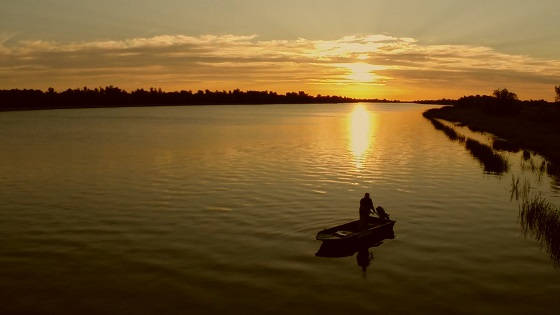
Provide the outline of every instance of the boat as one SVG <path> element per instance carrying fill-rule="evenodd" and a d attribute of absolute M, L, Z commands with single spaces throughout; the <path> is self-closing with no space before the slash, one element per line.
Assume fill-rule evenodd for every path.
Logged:
<path fill-rule="evenodd" d="M 372 238 L 379 238 L 389 233 L 393 233 L 393 227 L 396 221 L 388 219 L 382 219 L 370 216 L 368 219 L 368 224 L 366 229 L 360 230 L 360 220 L 354 221 L 319 231 L 316 236 L 317 240 L 323 241 L 323 244 L 336 245 L 349 245 L 357 243 L 361 241 L 366 241 Z"/>

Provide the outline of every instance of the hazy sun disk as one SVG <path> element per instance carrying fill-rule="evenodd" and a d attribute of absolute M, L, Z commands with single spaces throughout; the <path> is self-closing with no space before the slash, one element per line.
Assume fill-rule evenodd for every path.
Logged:
<path fill-rule="evenodd" d="M 348 63 L 346 64 L 337 64 L 337 66 L 344 68 L 350 72 L 346 77 L 346 78 L 355 82 L 373 82 L 380 77 L 372 71 L 378 70 L 382 70 L 386 68 L 386 67 L 368 64 L 369 63 Z"/>
<path fill-rule="evenodd" d="M 366 108 L 363 104 L 357 104 L 350 114 L 348 120 L 349 144 L 349 148 L 353 155 L 356 163 L 356 168 L 361 168 L 366 155 L 371 145 L 374 135 L 373 129 L 374 117 Z"/>

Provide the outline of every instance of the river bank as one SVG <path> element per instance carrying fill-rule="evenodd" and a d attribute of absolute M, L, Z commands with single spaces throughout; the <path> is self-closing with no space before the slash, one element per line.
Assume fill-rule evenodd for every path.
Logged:
<path fill-rule="evenodd" d="M 530 113 L 538 110 L 534 108 L 522 108 L 518 115 L 499 115 L 486 112 L 478 108 L 455 106 L 445 106 L 440 108 L 430 109 L 423 113 L 424 117 L 431 119 L 441 119 L 466 126 L 473 131 L 486 132 L 490 133 L 506 141 L 494 141 L 494 148 L 503 150 L 512 151 L 527 150 L 542 155 L 550 161 L 549 169 L 549 173 L 556 175 L 560 174 L 560 140 L 560 126 L 556 120 L 551 115 L 547 115 L 548 121 L 541 119 L 532 119 Z"/>

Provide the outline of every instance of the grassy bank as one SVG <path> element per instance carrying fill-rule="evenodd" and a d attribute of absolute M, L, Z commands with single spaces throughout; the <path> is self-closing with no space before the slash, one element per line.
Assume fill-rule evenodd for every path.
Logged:
<path fill-rule="evenodd" d="M 435 128 L 443 132 L 451 141 L 455 141 L 459 143 L 464 144 L 465 148 L 475 159 L 479 161 L 484 168 L 484 172 L 500 175 L 508 171 L 509 169 L 509 163 L 502 155 L 495 153 L 492 147 L 481 143 L 471 138 L 468 138 L 458 133 L 451 127 L 447 126 L 435 119 L 429 118 L 430 121 Z"/>
<path fill-rule="evenodd" d="M 505 140 L 497 141 L 495 149 L 515 150 L 519 148 L 535 152 L 545 157 L 550 161 L 549 172 L 556 175 L 560 174 L 560 123 L 560 105 L 551 104 L 545 108 L 519 103 L 515 113 L 502 114 L 485 110 L 479 106 L 445 106 L 441 108 L 431 109 L 423 113 L 425 117 L 431 119 L 441 119 L 467 126 L 470 130 L 491 133 Z"/>

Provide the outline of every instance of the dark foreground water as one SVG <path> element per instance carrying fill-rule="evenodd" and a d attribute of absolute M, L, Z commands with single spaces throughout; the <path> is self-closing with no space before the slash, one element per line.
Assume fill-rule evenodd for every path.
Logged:
<path fill-rule="evenodd" d="M 560 291 L 560 270 L 537 241 L 521 232 L 517 202 L 510 200 L 512 174 L 527 180 L 555 204 L 560 200 L 558 182 L 522 169 L 520 154 L 504 154 L 512 163 L 508 172 L 500 175 L 488 174 L 463 146 L 450 141 L 420 115 L 425 108 L 419 105 L 348 104 L 314 105 L 220 106 L 62 110 L 0 113 L 0 314 L 356 314 L 370 312 L 392 314 L 557 314 Z M 318 230 L 357 218 L 358 200 L 366 191 L 397 220 L 394 238 L 368 250 L 373 258 L 364 274 L 355 255 L 341 258 L 315 257 L 321 242 L 313 240 Z"/>

